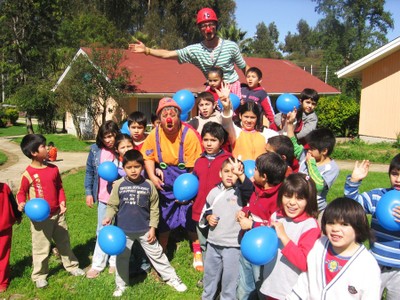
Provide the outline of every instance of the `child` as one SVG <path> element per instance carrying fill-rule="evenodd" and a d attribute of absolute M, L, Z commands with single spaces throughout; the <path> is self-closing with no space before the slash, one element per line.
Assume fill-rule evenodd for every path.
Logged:
<path fill-rule="evenodd" d="M 198 240 L 193 243 L 193 249 L 195 254 L 193 264 L 194 268 L 200 271 L 203 269 L 203 261 L 205 258 L 206 247 L 208 232 L 208 227 L 200 228 L 198 224 L 202 210 L 206 202 L 206 198 L 208 194 L 220 181 L 220 172 L 223 162 L 232 155 L 221 148 L 227 139 L 227 133 L 220 124 L 213 122 L 209 122 L 205 124 L 201 133 L 203 146 L 205 150 L 202 154 L 201 157 L 196 160 L 193 171 L 193 174 L 197 176 L 199 181 L 199 187 L 197 195 L 193 203 L 192 210 L 192 218 L 196 223 L 196 228 Z"/>
<path fill-rule="evenodd" d="M 339 198 L 332 201 L 327 207 L 322 218 L 322 228 L 324 236 L 319 239 L 309 253 L 307 259 L 308 271 L 301 274 L 288 299 L 381 299 L 380 288 L 380 269 L 375 259 L 362 243 L 371 238 L 371 234 L 367 218 L 360 204 L 346 198 Z"/>
<path fill-rule="evenodd" d="M 215 109 L 218 104 L 215 102 L 212 94 L 208 92 L 203 92 L 197 95 L 197 105 L 199 113 L 199 116 L 197 116 L 188 121 L 188 124 L 192 126 L 195 130 L 196 129 L 201 135 L 204 124 L 211 121 L 218 123 L 221 123 L 221 115 L 219 111 Z"/>
<path fill-rule="evenodd" d="M 128 125 L 129 130 L 133 141 L 134 143 L 134 149 L 139 150 L 140 150 L 143 144 L 143 143 L 147 136 L 145 132 L 147 124 L 147 119 L 145 115 L 141 112 L 139 111 L 135 111 L 129 115 L 127 119 Z"/>
<path fill-rule="evenodd" d="M 326 199 L 328 191 L 335 181 L 339 174 L 339 168 L 335 161 L 330 156 L 334 148 L 336 140 L 332 131 L 324 128 L 314 130 L 306 137 L 307 149 L 297 143 L 293 128 L 294 128 L 293 122 L 297 111 L 295 110 L 289 113 L 287 121 L 288 125 L 288 136 L 291 140 L 294 146 L 295 155 L 299 161 L 300 165 L 299 170 L 300 173 L 308 174 L 314 181 L 316 185 L 318 194 L 318 206 L 320 217 L 327 204 Z"/>
<path fill-rule="evenodd" d="M 285 160 L 287 164 L 287 168 L 286 177 L 293 173 L 297 173 L 299 168 L 298 160 L 294 156 L 294 147 L 292 141 L 287 136 L 283 135 L 274 136 L 270 138 L 265 146 L 265 152 L 274 152 L 278 154 Z"/>
<path fill-rule="evenodd" d="M 268 299 L 283 299 L 291 290 L 293 286 L 297 281 L 299 274 L 307 270 L 307 255 L 320 235 L 320 230 L 316 219 L 318 215 L 317 197 L 315 184 L 309 176 L 301 173 L 296 173 L 288 176 L 280 188 L 278 195 L 278 204 L 279 210 L 271 216 L 271 226 L 275 228 L 278 237 L 280 241 L 277 254 L 273 261 L 264 266 L 264 281 L 260 290 L 262 294 L 266 295 Z"/>
<path fill-rule="evenodd" d="M 241 97 L 241 106 L 245 103 L 251 101 L 256 102 L 262 112 L 259 117 L 263 122 L 264 127 L 268 128 L 270 124 L 274 123 L 274 118 L 275 114 L 273 109 L 271 103 L 270 99 L 266 91 L 261 87 L 262 77 L 262 73 L 260 69 L 256 67 L 250 67 L 246 72 L 246 80 L 247 84 L 241 88 L 242 99 Z M 239 112 L 241 107 L 239 107 L 237 113 Z"/>
<path fill-rule="evenodd" d="M 152 127 L 153 129 L 159 125 L 160 124 L 160 120 L 157 115 L 158 114 L 152 113 L 151 115 L 151 119 Z"/>
<path fill-rule="evenodd" d="M 118 174 L 122 177 L 126 175 L 122 165 L 122 162 L 124 154 L 129 150 L 134 149 L 134 143 L 130 135 L 124 134 L 119 134 L 116 136 L 115 143 L 115 150 L 118 155 L 119 164 L 118 165 Z"/>
<path fill-rule="evenodd" d="M 221 87 L 223 82 L 223 70 L 219 67 L 212 66 L 208 71 L 207 74 L 207 82 L 208 84 L 205 90 L 205 91 L 210 93 L 213 95 L 216 106 L 218 103 L 219 96 L 217 92 Z"/>
<path fill-rule="evenodd" d="M 255 102 L 247 102 L 244 104 L 239 112 L 239 118 L 241 122 L 241 127 L 236 126 L 233 122 L 232 118 L 233 114 L 231 102 L 229 98 L 229 89 L 226 85 L 222 85 L 221 91 L 217 91 L 219 95 L 223 108 L 222 115 L 222 124 L 229 134 L 229 142 L 233 150 L 232 151 L 233 156 L 238 158 L 243 161 L 248 160 L 254 160 L 261 154 L 265 152 L 265 145 L 270 137 L 278 135 L 278 133 L 265 127 L 262 132 L 258 131 L 260 111 L 259 108 Z"/>
<path fill-rule="evenodd" d="M 201 222 L 206 225 L 208 224 L 210 228 L 207 240 L 207 254 L 205 262 L 204 283 L 204 290 L 202 295 L 202 299 L 213 299 L 217 291 L 219 282 L 221 277 L 221 286 L 220 299 L 236 299 L 236 290 L 239 273 L 239 266 L 240 248 L 239 239 L 240 225 L 236 221 L 235 217 L 237 212 L 245 205 L 253 190 L 252 182 L 244 175 L 243 163 L 229 158 L 223 162 L 219 174 L 222 181 L 210 191 L 207 197 L 205 209 Z"/>
<path fill-rule="evenodd" d="M 108 203 L 105 217 L 103 221 L 103 225 L 110 225 L 112 220 L 117 214 L 117 224 L 125 233 L 127 237 L 127 243 L 124 252 L 117 256 L 116 265 L 116 289 L 113 294 L 114 297 L 121 297 L 129 282 L 129 260 L 132 246 L 135 241 L 139 242 L 156 270 L 167 284 L 173 287 L 179 292 L 183 292 L 188 288 L 182 282 L 169 262 L 156 238 L 155 231 L 158 225 L 159 217 L 159 199 L 157 191 L 155 187 L 150 180 L 145 179 L 141 174 L 144 168 L 144 160 L 142 154 L 136 150 L 130 150 L 125 153 L 123 160 L 123 166 L 127 175 L 114 183 L 114 187 Z"/>
<path fill-rule="evenodd" d="M 53 142 L 49 142 L 48 145 L 48 158 L 46 158 L 50 161 L 56 161 L 57 159 L 57 149 L 54 144 Z"/>
<path fill-rule="evenodd" d="M 21 212 L 19 212 L 17 207 L 17 203 L 8 185 L 0 182 L 0 293 L 5 292 L 7 289 L 10 282 L 10 269 L 9 262 L 11 249 L 12 237 L 12 225 L 16 222 L 20 222 L 21 218 Z"/>
<path fill-rule="evenodd" d="M 365 160 L 360 163 L 356 162 L 353 172 L 347 177 L 344 190 L 345 196 L 355 200 L 362 205 L 366 213 L 372 215 L 371 226 L 375 233 L 376 241 L 371 244 L 371 252 L 377 261 L 381 269 L 381 277 L 382 283 L 381 292 L 387 288 L 386 299 L 400 299 L 400 258 L 399 254 L 400 236 L 400 232 L 389 231 L 380 226 L 375 214 L 377 205 L 384 194 L 391 190 L 396 190 L 400 191 L 400 154 L 397 154 L 391 161 L 388 172 L 391 186 L 391 188 L 378 188 L 359 194 L 359 188 L 362 181 L 368 174 L 370 164 L 368 160 Z M 396 206 L 393 210 L 393 214 L 396 218 L 397 222 L 400 222 L 400 206 Z"/>
<path fill-rule="evenodd" d="M 96 143 L 91 146 L 86 165 L 86 170 L 84 183 L 86 198 L 86 204 L 89 208 L 93 208 L 94 202 L 98 202 L 97 213 L 97 225 L 96 236 L 103 227 L 102 222 L 112 187 L 112 183 L 108 182 L 100 177 L 98 174 L 98 168 L 100 164 L 106 161 L 111 161 L 118 165 L 118 159 L 115 150 L 115 139 L 119 131 L 118 125 L 112 121 L 107 121 L 100 126 L 96 139 Z M 89 271 L 87 272 L 86 277 L 92 279 L 97 278 L 106 266 L 108 259 L 108 255 L 102 251 L 97 239 L 92 260 L 92 265 Z M 112 273 L 115 272 L 115 256 L 111 256 L 109 260 L 110 267 L 108 272 Z"/>
<path fill-rule="evenodd" d="M 277 209 L 277 198 L 279 189 L 284 179 L 287 168 L 286 162 L 276 153 L 271 152 L 260 155 L 256 160 L 256 167 L 254 173 L 254 191 L 250 198 L 248 205 L 241 210 L 237 215 L 237 219 L 240 224 L 242 230 L 248 230 L 262 225 L 266 225 L 272 215 Z M 239 278 L 237 294 L 238 300 L 247 299 L 256 296 L 258 290 L 262 281 L 261 267 L 252 264 L 241 255 L 240 260 Z"/>
<path fill-rule="evenodd" d="M 50 164 L 44 164 L 47 156 L 46 141 L 43 135 L 35 134 L 29 134 L 24 136 L 20 144 L 22 152 L 32 161 L 22 175 L 21 183 L 17 194 L 18 210 L 23 212 L 27 199 L 38 198 L 42 198 L 46 200 L 50 207 L 50 217 L 44 221 L 40 222 L 31 221 L 32 247 L 32 254 L 33 264 L 32 279 L 35 283 L 37 288 L 43 288 L 48 285 L 47 278 L 49 269 L 48 262 L 50 249 L 52 239 L 56 244 L 64 267 L 72 276 L 81 276 L 85 274 L 83 270 L 79 268 L 79 263 L 73 252 L 72 252 L 65 215 L 66 209 L 66 200 L 60 174 L 57 166 Z"/>
<path fill-rule="evenodd" d="M 315 112 L 316 107 L 319 99 L 319 95 L 317 91 L 311 88 L 305 88 L 300 95 L 300 99 L 301 107 L 298 112 L 299 112 L 299 117 L 296 128 L 295 133 L 298 140 L 303 144 L 304 144 L 306 136 L 317 127 L 318 118 Z M 283 128 L 282 123 L 283 123 L 282 119 L 286 117 L 280 113 L 275 116 L 274 120 L 276 126 L 281 129 Z"/>

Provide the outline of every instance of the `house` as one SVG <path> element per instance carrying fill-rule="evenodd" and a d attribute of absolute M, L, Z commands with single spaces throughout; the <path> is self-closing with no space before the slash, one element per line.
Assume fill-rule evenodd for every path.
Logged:
<path fill-rule="evenodd" d="M 360 106 L 359 133 L 360 137 L 364 140 L 373 142 L 385 140 L 396 140 L 400 135 L 400 120 L 399 116 L 400 106 L 400 36 L 392 41 L 355 62 L 344 68 L 336 72 L 338 78 L 360 78 L 362 82 Z"/>
<path fill-rule="evenodd" d="M 126 114 L 138 110 L 144 112 L 150 121 L 151 113 L 155 111 L 161 98 L 167 96 L 172 97 L 175 92 L 182 89 L 187 89 L 194 93 L 204 92 L 206 80 L 200 70 L 190 64 L 180 64 L 175 60 L 162 59 L 142 54 L 135 54 L 127 50 L 120 50 L 124 53 L 120 64 L 121 68 L 125 68 L 131 72 L 130 84 L 136 88 L 135 93 L 127 93 L 126 96 L 129 101 L 124 101 L 121 104 L 123 110 Z M 280 94 L 285 93 L 290 93 L 298 95 L 306 87 L 315 89 L 322 95 L 331 95 L 340 93 L 338 90 L 322 81 L 289 61 L 283 60 L 260 58 L 254 58 L 246 57 L 245 59 L 248 65 L 257 67 L 263 72 L 263 79 L 262 84 L 269 94 L 273 103 Z M 86 48 L 80 48 L 74 59 L 81 55 L 83 55 L 90 59 L 90 49 Z M 70 69 L 74 65 L 70 65 L 61 76 L 53 89 L 54 90 L 60 85 Z M 74 129 L 71 121 L 67 118 L 67 131 L 73 133 Z M 240 81 L 245 83 L 245 77 L 241 70 L 237 70 L 240 76 Z M 109 116 L 119 122 L 124 116 L 115 116 Z"/>

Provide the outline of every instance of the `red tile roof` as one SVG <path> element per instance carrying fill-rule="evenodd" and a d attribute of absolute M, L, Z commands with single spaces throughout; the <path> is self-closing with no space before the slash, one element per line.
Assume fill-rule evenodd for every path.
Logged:
<path fill-rule="evenodd" d="M 162 59 L 142 54 L 136 54 L 124 49 L 124 58 L 121 63 L 121 67 L 124 67 L 131 72 L 131 81 L 137 88 L 137 92 L 154 94 L 157 93 L 170 93 L 172 94 L 181 89 L 187 89 L 193 92 L 200 92 L 204 90 L 206 81 L 200 70 L 190 64 L 180 64 L 175 60 Z M 266 91 L 271 94 L 292 93 L 296 94 L 301 92 L 306 87 L 315 89 L 321 94 L 336 94 L 340 93 L 337 89 L 327 84 L 289 61 L 273 59 L 244 57 L 248 65 L 257 67 L 263 72 L 263 79 L 262 84 Z M 240 76 L 240 81 L 245 83 L 245 78 L 241 70 L 237 70 Z M 86 53 L 90 53 L 90 49 L 82 48 Z"/>

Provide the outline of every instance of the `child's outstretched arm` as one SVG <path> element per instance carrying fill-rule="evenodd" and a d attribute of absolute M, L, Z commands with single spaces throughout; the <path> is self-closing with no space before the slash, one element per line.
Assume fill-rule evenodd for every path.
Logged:
<path fill-rule="evenodd" d="M 299 159 L 304 149 L 303 145 L 298 144 L 297 139 L 295 135 L 294 128 L 294 123 L 296 119 L 297 111 L 297 109 L 292 110 L 294 111 L 288 113 L 286 118 L 287 128 L 287 135 L 291 140 L 294 147 L 294 153 L 296 158 Z"/>

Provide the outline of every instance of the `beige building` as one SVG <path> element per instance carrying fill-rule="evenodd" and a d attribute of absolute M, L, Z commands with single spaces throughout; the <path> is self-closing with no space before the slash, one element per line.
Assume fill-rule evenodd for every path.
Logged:
<path fill-rule="evenodd" d="M 335 73 L 340 78 L 361 78 L 362 84 L 360 107 L 359 132 L 360 138 L 369 141 L 395 140 L 400 134 L 400 118 L 399 114 L 400 110 L 400 36 L 392 41 L 373 52 Z"/>

